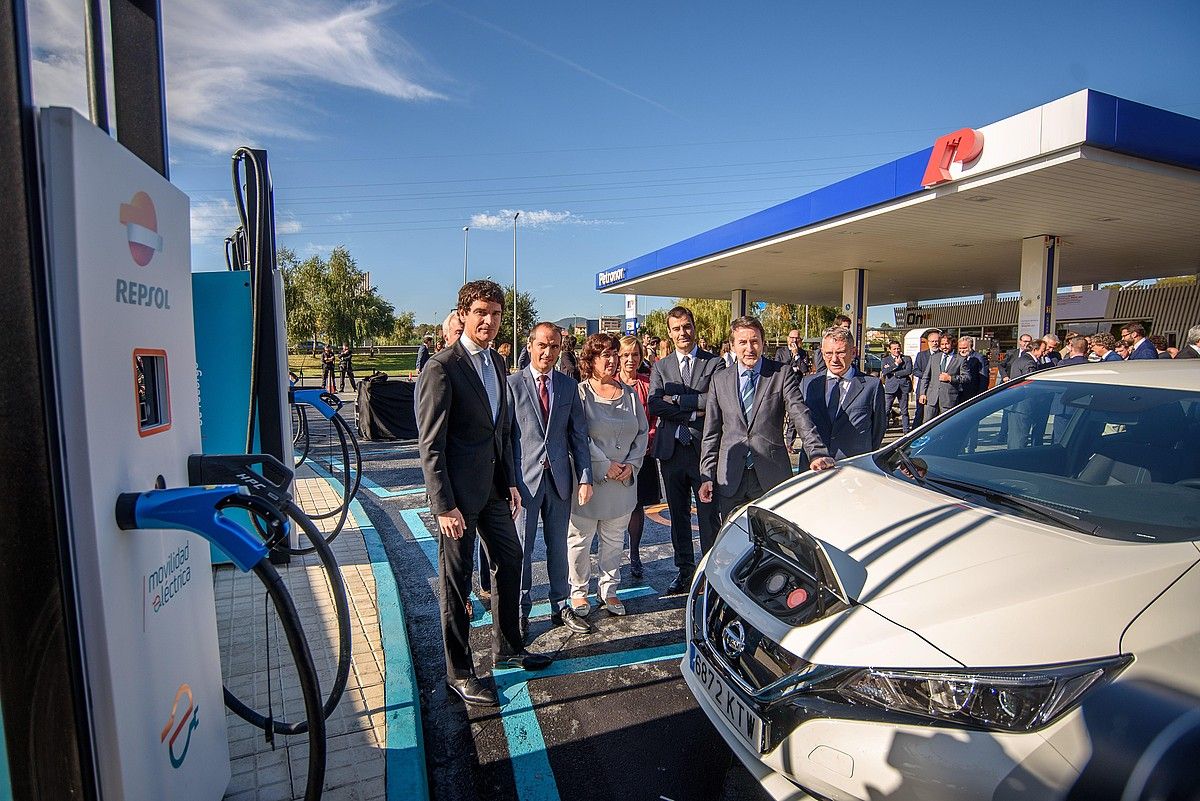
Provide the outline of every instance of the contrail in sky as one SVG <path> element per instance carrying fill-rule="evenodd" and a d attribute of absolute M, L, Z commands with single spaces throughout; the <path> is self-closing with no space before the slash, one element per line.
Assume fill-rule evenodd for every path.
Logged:
<path fill-rule="evenodd" d="M 463 17 L 506 36 L 547 57 L 566 65 L 579 72 L 621 92 L 647 103 L 680 119 L 684 119 L 681 115 L 661 103 L 637 93 L 565 57 L 551 51 L 523 37 L 493 23 L 446 3 L 441 3 L 445 8 Z"/>

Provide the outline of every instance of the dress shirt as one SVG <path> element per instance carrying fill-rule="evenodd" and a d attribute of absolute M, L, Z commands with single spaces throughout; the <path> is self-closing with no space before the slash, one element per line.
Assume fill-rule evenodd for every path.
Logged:
<path fill-rule="evenodd" d="M 831 389 L 830 385 L 834 380 L 838 381 L 839 387 L 839 409 L 847 394 L 849 388 L 850 380 L 856 373 L 855 369 L 852 365 L 840 379 L 833 374 L 828 372 L 826 373 L 825 396 L 828 399 Z M 828 410 L 834 412 L 838 410 Z"/>
<path fill-rule="evenodd" d="M 761 378 L 762 357 L 761 356 L 753 367 L 747 368 L 739 362 L 737 366 L 739 378 L 738 379 L 738 393 L 739 399 L 744 396 L 746 385 L 748 380 L 748 376 L 753 375 L 755 383 L 755 392 L 757 396 L 758 383 Z"/>
<path fill-rule="evenodd" d="M 546 384 L 549 397 L 549 407 L 553 410 L 554 396 L 553 367 L 545 373 L 538 371 L 531 363 L 527 369 L 533 378 L 535 391 L 540 392 L 539 378 L 544 375 L 548 378 Z"/>
<path fill-rule="evenodd" d="M 471 362 L 480 378 L 481 382 L 484 380 L 481 366 L 477 355 L 484 352 L 489 364 L 492 358 L 489 348 L 485 348 L 478 345 L 469 337 L 464 334 L 460 338 L 461 342 L 471 357 Z"/>
<path fill-rule="evenodd" d="M 677 349 L 673 352 L 678 361 L 681 375 L 683 370 L 683 358 L 688 355 L 691 359 L 691 368 L 694 375 L 694 370 L 696 369 L 697 361 L 696 357 L 699 349 L 698 346 L 694 346 L 689 352 L 682 353 Z"/>

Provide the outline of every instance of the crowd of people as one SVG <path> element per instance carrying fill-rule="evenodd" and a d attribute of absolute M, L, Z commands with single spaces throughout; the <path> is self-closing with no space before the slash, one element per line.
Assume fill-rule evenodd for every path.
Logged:
<path fill-rule="evenodd" d="M 473 570 L 478 557 L 481 598 L 492 610 L 491 648 L 494 666 L 538 671 L 551 663 L 550 657 L 528 651 L 529 620 L 535 600 L 532 561 L 539 530 L 544 543 L 551 622 L 583 635 L 593 632 L 591 590 L 595 579 L 597 606 L 618 617 L 628 612 L 619 594 L 626 544 L 631 578 L 643 577 L 640 545 L 647 507 L 667 503 L 675 574 L 665 593 L 686 592 L 698 564 L 691 519 L 695 503 L 701 557 L 713 546 L 723 517 L 791 477 L 796 454 L 802 467 L 818 471 L 880 447 L 894 406 L 902 431 L 938 415 L 989 388 L 989 358 L 976 351 L 973 337 L 927 332 L 928 347 L 912 359 L 891 341 L 878 378 L 857 369 L 858 348 L 847 316 L 838 317 L 811 358 L 795 329 L 769 359 L 763 327 L 753 316 L 734 319 L 718 354 L 708 348 L 688 307 L 676 306 L 667 313 L 667 339 L 597 333 L 585 338 L 577 354 L 575 338 L 552 322 L 539 322 L 531 330 L 511 375 L 506 355 L 492 347 L 505 311 L 503 290 L 490 280 L 465 283 L 436 343 L 423 343 L 416 397 L 420 452 L 429 503 L 440 531 L 439 592 L 448 687 L 468 704 L 496 705 L 495 690 L 477 677 L 469 643 Z M 999 381 L 1014 380 L 1037 370 L 1118 358 L 1195 358 L 1200 355 L 1200 325 L 1192 329 L 1183 351 L 1171 355 L 1136 322 L 1122 328 L 1123 357 L 1112 335 L 1069 336 L 1063 349 L 1055 335 L 1020 337 L 1017 348 L 999 365 Z M 909 420 L 910 393 L 916 393 L 916 419 Z"/>

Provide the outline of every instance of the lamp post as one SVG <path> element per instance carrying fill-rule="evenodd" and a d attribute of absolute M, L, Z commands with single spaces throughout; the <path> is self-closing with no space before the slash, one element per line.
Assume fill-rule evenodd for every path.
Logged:
<path fill-rule="evenodd" d="M 469 226 L 463 226 L 464 238 L 464 255 L 463 259 L 464 273 L 464 285 L 467 283 L 468 247 Z"/>
<path fill-rule="evenodd" d="M 516 211 L 513 217 L 513 270 L 514 276 L 513 287 L 514 291 L 513 314 L 513 345 L 512 350 L 513 368 L 516 369 L 518 354 L 518 334 L 519 316 L 518 312 L 519 304 L 519 299 L 517 279 L 517 221 L 520 215 L 520 211 Z"/>

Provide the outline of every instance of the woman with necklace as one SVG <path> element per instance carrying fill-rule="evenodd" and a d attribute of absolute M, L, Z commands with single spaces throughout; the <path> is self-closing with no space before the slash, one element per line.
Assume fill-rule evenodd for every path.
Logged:
<path fill-rule="evenodd" d="M 644 573 L 639 550 L 645 520 L 644 507 L 661 503 L 662 497 L 657 460 L 650 456 L 656 431 L 656 418 L 651 418 L 648 412 L 649 376 L 640 372 L 639 368 L 645 357 L 640 341 L 635 336 L 625 336 L 620 342 L 618 380 L 633 390 L 642 405 L 648 421 L 646 453 L 637 477 L 637 498 L 635 506 L 628 522 L 630 575 L 635 579 L 641 579 Z"/>
<path fill-rule="evenodd" d="M 573 505 L 568 533 L 568 554 L 572 612 L 583 619 L 592 611 L 587 595 L 591 577 L 590 550 L 593 539 L 599 536 L 598 561 L 599 582 L 598 593 L 601 603 L 612 615 L 625 615 L 626 609 L 617 596 L 620 579 L 619 570 L 627 524 L 637 501 L 636 477 L 646 452 L 648 425 L 643 405 L 634 391 L 617 379 L 619 340 L 610 334 L 594 334 L 586 340 L 578 364 L 583 379 L 578 387 L 587 419 L 594 485 L 593 497 L 585 504 L 580 506 L 577 494 Z"/>

